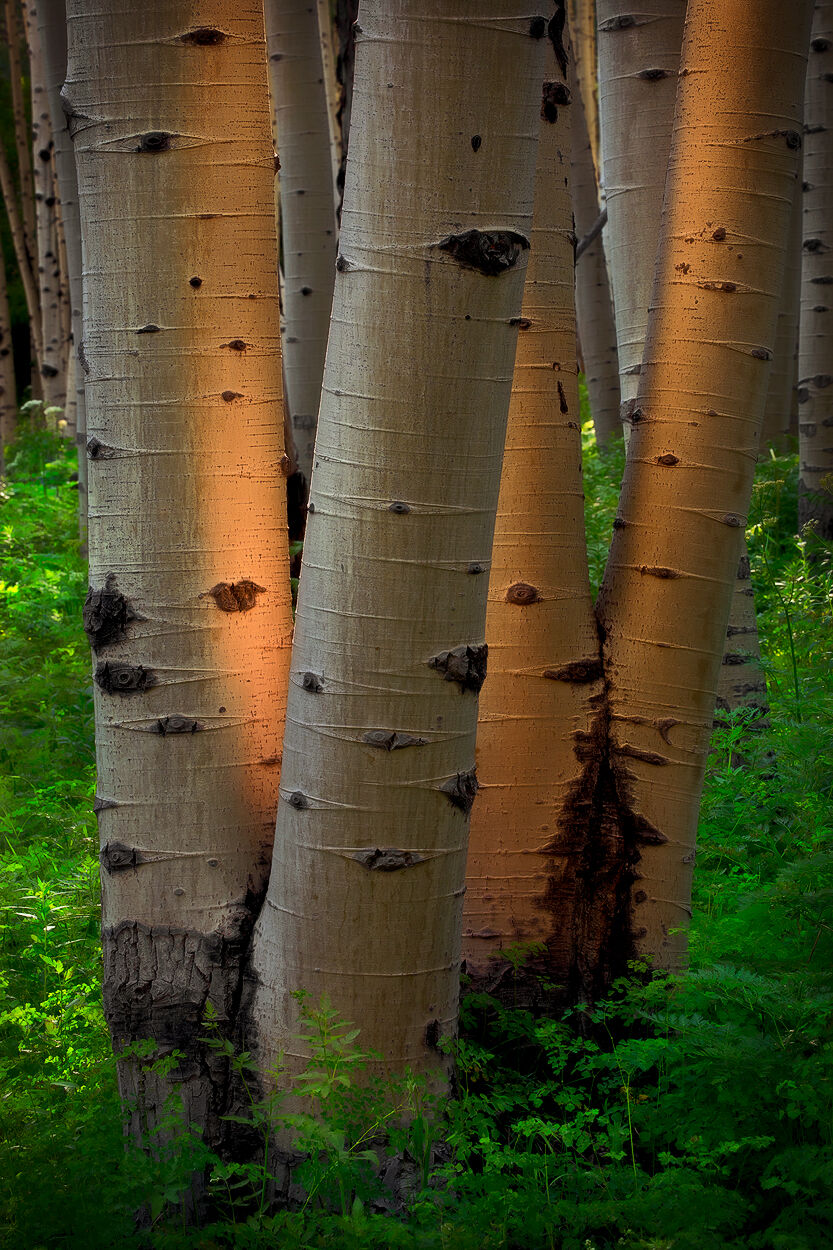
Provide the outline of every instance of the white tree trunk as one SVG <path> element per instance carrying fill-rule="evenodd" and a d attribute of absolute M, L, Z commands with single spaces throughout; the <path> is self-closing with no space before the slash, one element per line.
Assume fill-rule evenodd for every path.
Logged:
<path fill-rule="evenodd" d="M 357 66 L 340 248 L 295 634 L 277 837 L 269 893 L 253 939 L 254 1021 L 262 1071 L 269 1072 L 281 1050 L 293 1066 L 298 1057 L 296 989 L 329 996 L 339 1013 L 361 1027 L 360 1044 L 383 1053 L 387 1066 L 441 1073 L 448 1062 L 435 1048 L 439 1036 L 454 1029 L 458 992 L 460 931 L 469 813 L 475 793 L 474 754 L 478 691 L 485 672 L 484 626 L 490 550 L 530 228 L 541 97 L 550 47 L 543 18 L 518 17 L 516 5 L 499 0 L 483 18 L 464 0 L 363 0 L 356 36 Z"/>

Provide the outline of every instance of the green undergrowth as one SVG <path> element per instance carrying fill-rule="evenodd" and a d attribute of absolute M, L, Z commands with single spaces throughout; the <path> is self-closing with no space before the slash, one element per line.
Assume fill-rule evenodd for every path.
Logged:
<path fill-rule="evenodd" d="M 761 463 L 748 534 L 772 711 L 766 728 L 754 727 L 743 712 L 723 718 L 716 727 L 703 800 L 688 973 L 673 979 L 651 978 L 638 966 L 593 1011 L 540 1020 L 481 996 L 466 999 L 459 1040 L 448 1044 L 456 1064 L 456 1098 L 442 1107 L 413 1079 L 363 1092 L 361 1037 L 325 1004 L 302 1003 L 306 1041 L 313 1055 L 292 1110 L 254 1103 L 244 1114 L 259 1132 L 277 1119 L 305 1157 L 298 1209 L 274 1213 L 269 1164 L 225 1165 L 211 1158 L 172 1105 L 167 1131 L 144 1156 L 125 1145 L 101 1004 L 89 651 L 79 625 L 87 578 L 79 552 L 71 460 L 59 440 L 40 432 L 10 449 L 0 505 L 0 1245 L 28 1248 L 225 1247 L 442 1248 L 446 1250 L 815 1250 L 828 1242 L 833 1214 L 833 692 L 828 659 L 833 581 L 830 559 L 796 540 L 796 457 Z M 615 507 L 622 449 L 600 454 L 585 430 L 585 481 L 592 577 L 598 583 Z M 195 1170 L 209 1168 L 212 1216 L 203 1228 L 184 1227 L 181 1199 Z M 396 1202 L 379 1176 L 382 1154 L 399 1177 Z M 246 1078 L 246 1056 L 232 1058 Z"/>

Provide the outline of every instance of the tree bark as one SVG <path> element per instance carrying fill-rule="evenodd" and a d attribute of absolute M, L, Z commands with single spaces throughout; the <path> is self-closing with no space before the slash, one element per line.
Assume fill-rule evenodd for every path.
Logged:
<path fill-rule="evenodd" d="M 584 374 L 597 443 L 604 447 L 621 432 L 618 362 L 615 325 L 602 240 L 600 236 L 590 244 L 575 267 L 575 308 Z M 571 173 L 576 237 L 580 239 L 590 230 L 598 214 L 598 191 L 585 120 L 582 95 L 575 87 L 572 96 L 572 150 Z"/>
<path fill-rule="evenodd" d="M 802 182 L 800 177 L 796 182 L 782 294 L 779 306 L 775 351 L 771 367 L 763 425 L 762 442 L 764 448 L 772 447 L 780 453 L 788 451 L 798 434 L 798 358 L 802 260 Z"/>
<path fill-rule="evenodd" d="M 799 407 L 799 525 L 811 524 L 815 534 L 825 540 L 833 540 L 833 0 L 817 0 L 812 30 L 806 90 L 803 216 L 803 246 L 798 397 Z"/>
<path fill-rule="evenodd" d="M 763 714 L 768 711 L 767 688 L 762 663 L 749 555 L 744 541 L 732 593 L 724 649 L 718 680 L 716 709 L 729 712 L 740 708 L 755 709 Z"/>
<path fill-rule="evenodd" d="M 29 66 L 32 104 L 32 133 L 36 228 L 36 262 L 43 337 L 40 364 L 44 400 L 46 407 L 64 408 L 66 400 L 66 368 L 68 348 L 64 329 L 61 300 L 57 229 L 58 200 L 53 161 L 53 141 L 43 53 L 38 27 L 37 6 L 34 0 L 25 0 L 24 5 L 26 35 L 29 52 Z"/>
<path fill-rule="evenodd" d="M 573 97 L 580 96 L 583 104 L 584 125 L 591 154 L 594 181 L 597 182 L 600 166 L 599 139 L 599 120 L 597 66 L 596 0 L 567 0 L 568 23 L 573 54 Z"/>
<path fill-rule="evenodd" d="M 5 23 L 9 61 L 15 145 L 20 193 L 22 235 L 30 267 L 35 271 L 37 254 L 36 239 L 36 222 L 31 144 L 32 128 L 29 123 L 24 99 L 23 74 L 20 51 L 21 44 L 20 9 L 15 0 L 5 0 Z"/>
<path fill-rule="evenodd" d="M 356 36 L 356 77 L 340 247 L 295 633 L 277 834 L 269 892 L 253 940 L 253 1022 L 261 1070 L 268 1074 L 281 1051 L 291 1068 L 300 1063 L 294 990 L 329 996 L 339 1015 L 361 1026 L 360 1044 L 384 1055 L 384 1069 L 431 1072 L 441 1084 L 449 1063 L 435 1043 L 454 1027 L 458 995 L 460 931 L 469 813 L 476 790 L 474 750 L 478 691 L 485 671 L 484 627 L 489 559 L 530 229 L 541 95 L 550 46 L 545 19 L 523 17 L 502 0 L 482 19 L 466 0 L 363 0 Z"/>
<path fill-rule="evenodd" d="M 5 446 L 13 440 L 16 432 L 17 412 L 16 384 L 12 346 L 11 327 L 7 293 L 5 261 L 0 248 L 0 471 L 4 471 L 5 463 L 3 458 Z"/>
<path fill-rule="evenodd" d="M 530 253 L 513 382 L 490 576 L 486 634 L 489 650 L 489 677 L 480 696 L 477 751 L 480 792 L 473 811 L 464 907 L 463 954 L 474 988 L 511 996 L 512 1002 L 535 1002 L 541 994 L 540 972 L 562 977 L 573 955 L 569 934 L 582 901 L 573 870 L 580 859 L 581 834 L 576 838 L 574 800 L 583 770 L 576 737 L 591 737 L 603 684 L 584 539 L 581 445 L 576 369 L 572 218 L 569 180 L 572 115 L 577 102 L 553 56 L 543 100 Z M 518 974 L 504 949 L 526 946 L 525 972 Z M 545 944 L 547 953 L 532 950 L 530 944 Z"/>
<path fill-rule="evenodd" d="M 610 557 L 599 602 L 609 694 L 612 763 L 622 817 L 625 853 L 633 857 L 632 922 L 636 949 L 664 968 L 680 965 L 684 955 L 699 800 L 730 601 L 751 488 L 772 350 L 801 136 L 800 99 L 810 18 L 809 5 L 787 10 L 776 0 L 735 0 L 717 8 L 707 0 L 690 0 L 651 313 L 632 442 Z"/>
<path fill-rule="evenodd" d="M 686 0 L 645 0 L 636 12 L 627 0 L 597 0 L 599 101 L 602 173 L 609 218 L 604 237 L 609 268 L 618 345 L 622 415 L 627 437 L 638 388 L 645 340 L 669 153 L 680 52 L 686 8 Z"/>
<path fill-rule="evenodd" d="M 280 163 L 280 192 L 283 257 L 285 333 L 283 343 L 286 394 L 298 466 L 309 484 L 311 473 L 335 275 L 336 223 L 329 113 L 325 88 L 317 10 L 305 0 L 268 0 L 265 7 L 272 101 Z"/>
<path fill-rule="evenodd" d="M 261 5 L 214 0 L 195 14 L 186 0 L 149 0 L 141 6 L 68 0 L 69 63 L 64 99 L 76 153 L 84 256 L 84 352 L 88 416 L 90 589 L 83 617 L 94 655 L 99 818 L 102 880 L 105 1012 L 117 1053 L 140 1039 L 152 1039 L 155 1057 L 181 1052 L 167 1078 L 129 1055 L 119 1066 L 120 1086 L 137 1136 L 157 1121 L 166 1096 L 175 1091 L 213 1148 L 235 1127 L 220 1121 L 229 1097 L 228 1064 L 204 1045 L 206 1010 L 213 1007 L 221 1033 L 231 1034 L 240 998 L 242 960 L 267 879 L 276 804 L 291 623 L 285 512 L 280 470 L 283 438 L 272 145 Z"/>
<path fill-rule="evenodd" d="M 40 385 L 40 372 L 39 363 L 42 353 L 42 330 L 38 287 L 29 252 L 14 180 L 4 146 L 0 143 L 0 186 L 8 220 L 17 264 L 24 292 L 29 318 L 34 364 L 33 374 Z"/>
<path fill-rule="evenodd" d="M 55 158 L 66 247 L 66 264 L 70 295 L 71 331 L 70 353 L 73 367 L 68 369 L 68 380 L 74 381 L 75 437 L 78 448 L 79 497 L 79 520 L 83 537 L 86 530 L 87 467 L 84 371 L 78 360 L 78 352 L 83 339 L 81 257 L 81 233 L 75 156 L 61 100 L 61 90 L 65 81 L 67 64 L 67 29 L 65 0 L 38 0 L 39 29 L 44 56 L 44 72 L 55 146 Z"/>

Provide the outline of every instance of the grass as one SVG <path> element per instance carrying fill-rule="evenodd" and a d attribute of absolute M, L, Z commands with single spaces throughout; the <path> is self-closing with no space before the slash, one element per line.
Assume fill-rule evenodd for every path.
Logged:
<path fill-rule="evenodd" d="M 200 1141 L 182 1124 L 147 1157 L 125 1148 L 112 1061 L 101 1011 L 90 660 L 79 619 L 87 581 L 78 548 L 73 466 L 58 439 L 40 432 L 11 449 L 0 501 L 0 1173 L 0 1245 L 28 1248 L 138 1246 L 441 1247 L 445 1250 L 732 1250 L 815 1250 L 826 1242 L 833 1217 L 833 686 L 830 673 L 832 563 L 796 540 L 796 457 L 763 461 L 755 486 L 749 540 L 772 709 L 769 728 L 753 732 L 743 713 L 723 718 L 716 728 L 703 800 L 688 974 L 674 979 L 649 979 L 640 968 L 589 1015 L 538 1020 L 485 998 L 468 998 L 455 1054 L 460 1096 L 444 1110 L 418 1084 L 361 1095 L 351 1078 L 364 1062 L 357 1040 L 321 1004 L 304 1008 L 318 1063 L 305 1077 L 301 1104 L 326 1116 L 302 1116 L 293 1124 L 309 1151 L 307 1189 L 317 1196 L 300 1211 L 271 1213 L 263 1168 L 213 1166 L 218 1219 L 209 1229 L 183 1229 L 177 1200 L 202 1157 Z M 586 432 L 586 492 L 592 572 L 598 583 L 615 505 L 622 450 L 601 455 Z M 367 1149 L 380 1124 L 400 1124 L 394 1145 L 413 1174 L 413 1197 L 405 1219 L 387 1209 Z M 149 1210 L 153 1229 L 136 1232 L 133 1212 Z"/>

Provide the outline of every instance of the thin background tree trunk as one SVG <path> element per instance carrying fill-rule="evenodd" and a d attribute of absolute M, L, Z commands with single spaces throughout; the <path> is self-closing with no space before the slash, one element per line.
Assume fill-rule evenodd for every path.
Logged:
<path fill-rule="evenodd" d="M 3 448 L 13 440 L 16 431 L 17 415 L 16 385 L 12 347 L 11 326 L 7 294 L 5 260 L 0 249 L 0 471 L 4 470 Z"/>
<path fill-rule="evenodd" d="M 69 61 L 65 96 L 77 160 L 84 254 L 84 350 L 87 372 L 90 586 L 84 621 L 94 652 L 99 825 L 101 846 L 105 1012 L 117 1052 L 143 1038 L 154 1041 L 156 1057 L 181 1052 L 167 1078 L 128 1058 L 118 1068 L 134 1134 L 158 1121 L 166 1095 L 176 1092 L 212 1147 L 235 1129 L 221 1120 L 229 1101 L 229 1065 L 204 1044 L 209 1005 L 226 1037 L 234 1030 L 245 948 L 265 889 L 274 828 L 291 627 L 285 512 L 280 472 L 283 438 L 272 143 L 261 5 L 217 0 L 195 11 L 185 0 L 149 0 L 141 6 L 69 0 Z"/>
<path fill-rule="evenodd" d="M 285 333 L 283 343 L 286 396 L 299 469 L 310 482 L 333 291 L 337 242 L 329 109 L 325 87 L 317 9 L 306 0 L 267 0 L 265 8 L 271 92 L 280 165 L 279 177 L 283 255 Z"/>
<path fill-rule="evenodd" d="M 621 433 L 619 375 L 615 325 L 602 238 L 598 236 L 582 254 L 575 265 L 575 307 L 582 362 L 590 407 L 598 445 L 604 446 Z M 572 196 L 576 236 L 580 239 L 586 235 L 598 217 L 599 207 L 598 191 L 584 114 L 582 95 L 575 84 L 572 93 L 572 157 L 571 166 Z"/>
<path fill-rule="evenodd" d="M 484 675 L 487 578 L 531 220 L 542 84 L 550 51 L 545 19 L 520 17 L 512 3 L 494 3 L 486 22 L 463 0 L 363 0 L 356 36 L 356 77 L 337 274 L 296 625 L 277 833 L 269 893 L 253 939 L 253 1016 L 261 1071 L 269 1073 L 281 1052 L 291 1068 L 300 1063 L 294 990 L 329 996 L 338 1014 L 362 1027 L 360 1045 L 381 1052 L 387 1067 L 445 1074 L 448 1062 L 436 1042 L 455 1026 L 459 981 L 459 947 L 469 813 L 475 792 L 476 694 Z"/>
<path fill-rule="evenodd" d="M 602 172 L 608 216 L 604 239 L 610 274 L 617 335 L 622 414 L 627 433 L 638 387 L 645 341 L 669 151 L 682 34 L 686 10 L 685 0 L 643 0 L 636 10 L 628 0 L 597 0 L 599 102 Z"/>
<path fill-rule="evenodd" d="M 798 434 L 798 355 L 802 260 L 802 182 L 800 178 L 796 182 L 795 198 L 791 216 L 790 234 L 782 295 L 779 308 L 775 352 L 771 367 L 762 435 L 763 455 L 771 445 L 779 452 L 786 452 Z"/>
<path fill-rule="evenodd" d="M 833 0 L 817 0 L 810 45 L 806 94 L 803 213 L 803 245 L 799 377 L 799 524 L 812 523 L 815 533 L 825 540 L 833 539 Z"/>

